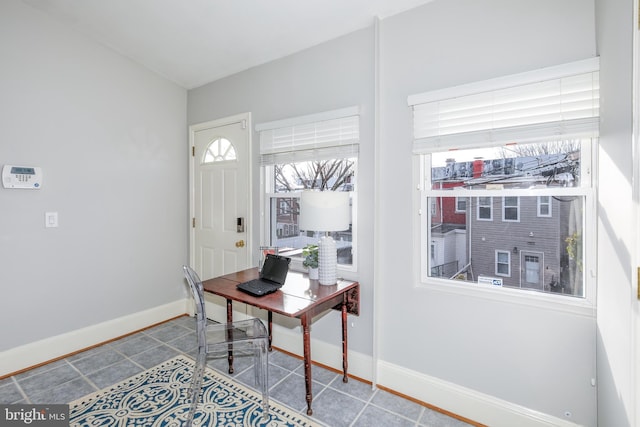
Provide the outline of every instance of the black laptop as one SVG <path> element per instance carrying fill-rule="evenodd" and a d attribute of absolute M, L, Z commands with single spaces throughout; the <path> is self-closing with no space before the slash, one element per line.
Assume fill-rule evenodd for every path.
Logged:
<path fill-rule="evenodd" d="M 274 292 L 284 285 L 290 262 L 290 258 L 271 254 L 267 254 L 260 274 L 260 278 L 238 284 L 237 288 L 242 291 L 255 296 L 262 296 Z"/>

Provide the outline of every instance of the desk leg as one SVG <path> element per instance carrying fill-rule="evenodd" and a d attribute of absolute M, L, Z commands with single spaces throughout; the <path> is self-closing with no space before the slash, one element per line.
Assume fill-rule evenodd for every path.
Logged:
<path fill-rule="evenodd" d="M 301 318 L 303 333 L 303 344 L 304 358 L 305 378 L 306 396 L 307 406 L 307 415 L 312 415 L 313 411 L 311 407 L 312 401 L 312 385 L 311 362 L 311 354 L 310 337 L 309 320 L 308 315 L 304 314 Z"/>
<path fill-rule="evenodd" d="M 228 331 L 229 336 L 228 337 L 229 341 L 228 350 L 228 364 L 229 368 L 228 370 L 229 374 L 234 374 L 233 361 L 233 354 L 232 335 L 231 337 L 232 331 Z M 233 321 L 233 317 L 232 300 L 227 298 L 227 322 L 230 323 Z"/>
<path fill-rule="evenodd" d="M 347 369 L 348 371 L 348 359 L 347 355 L 348 351 L 347 330 L 347 304 L 343 302 L 342 307 L 342 340 L 343 374 L 343 383 L 348 383 Z"/>
<path fill-rule="evenodd" d="M 272 337 L 273 315 L 271 311 L 268 311 L 268 349 L 271 353 L 272 349 Z"/>

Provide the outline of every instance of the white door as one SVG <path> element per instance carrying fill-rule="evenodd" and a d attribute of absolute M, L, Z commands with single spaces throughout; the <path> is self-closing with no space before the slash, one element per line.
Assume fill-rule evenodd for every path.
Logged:
<path fill-rule="evenodd" d="M 542 253 L 532 252 L 521 251 L 521 288 L 529 288 L 543 290 L 543 286 L 542 257 Z"/>
<path fill-rule="evenodd" d="M 245 114 L 189 127 L 192 149 L 191 183 L 192 207 L 192 235 L 191 262 L 203 280 L 248 268 L 250 264 L 249 218 L 251 194 L 250 185 L 250 114 Z"/>

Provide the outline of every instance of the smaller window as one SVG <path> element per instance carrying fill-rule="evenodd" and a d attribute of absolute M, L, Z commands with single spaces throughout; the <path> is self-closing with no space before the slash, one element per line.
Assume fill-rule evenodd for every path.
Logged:
<path fill-rule="evenodd" d="M 455 212 L 458 213 L 465 213 L 466 211 L 467 198 L 465 197 L 456 197 L 455 204 L 456 202 L 455 208 Z"/>
<path fill-rule="evenodd" d="M 477 215 L 477 219 L 483 221 L 490 221 L 493 219 L 492 214 L 492 197 L 478 197 Z"/>
<path fill-rule="evenodd" d="M 511 253 L 508 251 L 502 251 L 496 250 L 495 269 L 495 275 L 509 277 L 511 276 L 510 271 L 510 261 Z"/>
<path fill-rule="evenodd" d="M 236 160 L 236 151 L 233 145 L 230 141 L 225 138 L 217 138 L 209 143 L 208 147 L 205 151 L 203 161 L 204 164 L 232 160 Z"/>
<path fill-rule="evenodd" d="M 537 217 L 551 217 L 552 213 L 551 196 L 539 196 L 537 199 Z"/>
<path fill-rule="evenodd" d="M 503 197 L 503 221 L 508 222 L 519 222 L 520 219 L 519 214 L 520 209 L 519 208 L 519 197 Z"/>

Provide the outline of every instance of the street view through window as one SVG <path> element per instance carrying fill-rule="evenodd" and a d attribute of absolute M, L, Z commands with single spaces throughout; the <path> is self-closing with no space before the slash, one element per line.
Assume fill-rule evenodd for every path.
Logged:
<path fill-rule="evenodd" d="M 303 248 L 307 245 L 316 245 L 325 232 L 321 230 L 300 230 L 299 225 L 299 208 L 300 192 L 305 190 L 328 191 L 354 191 L 356 158 L 347 158 L 279 164 L 274 165 L 267 168 L 267 182 L 269 187 L 269 195 L 270 244 L 279 248 L 279 253 L 294 258 L 301 258 Z M 353 261 L 352 249 L 353 239 L 353 232 L 351 224 L 349 229 L 330 233 L 336 243 L 338 264 L 348 266 L 352 265 Z"/>
<path fill-rule="evenodd" d="M 517 144 L 479 150 L 461 150 L 437 152 L 424 156 L 426 163 L 426 199 L 429 215 L 422 215 L 428 238 L 426 245 L 427 277 L 581 297 L 585 297 L 584 270 L 585 206 L 591 190 L 590 178 L 586 172 L 589 167 L 589 141 L 569 140 L 532 144 Z"/>

